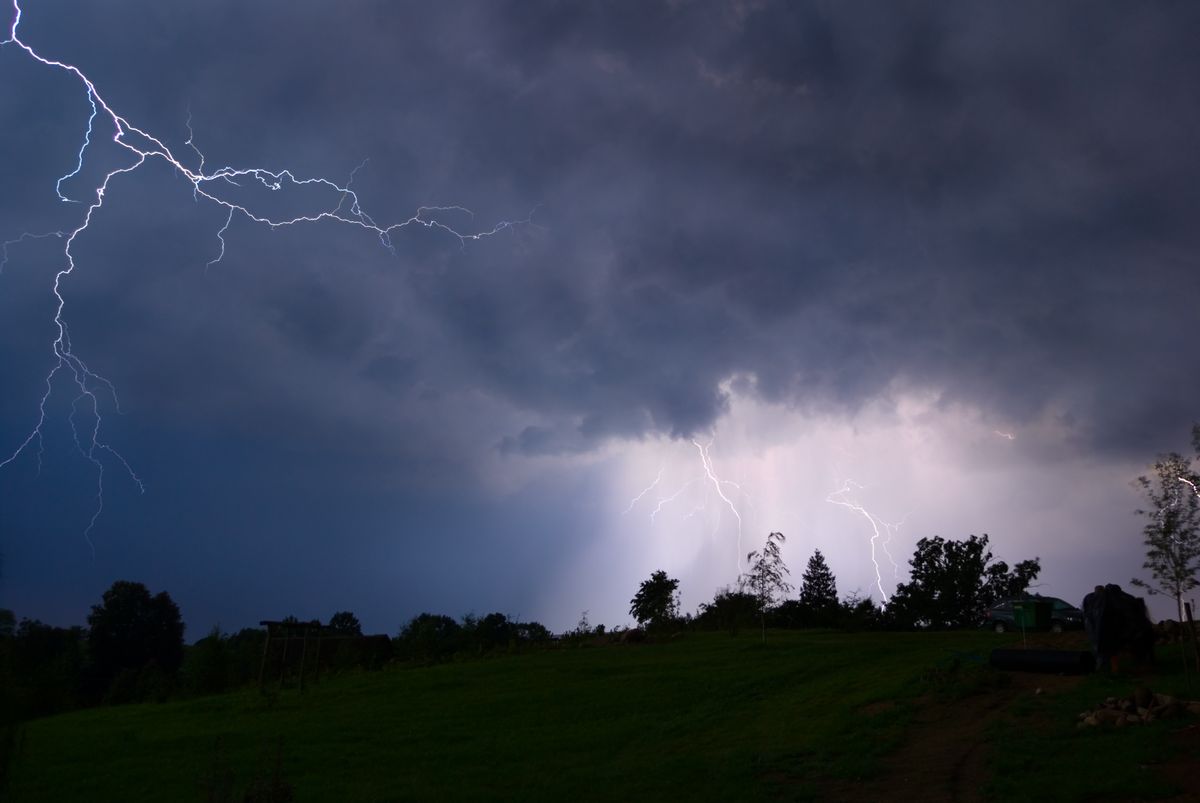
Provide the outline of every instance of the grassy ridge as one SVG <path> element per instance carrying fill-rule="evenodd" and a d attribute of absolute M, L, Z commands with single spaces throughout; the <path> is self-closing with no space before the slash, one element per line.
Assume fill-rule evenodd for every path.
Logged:
<path fill-rule="evenodd" d="M 667 643 L 554 650 L 415 669 L 400 668 L 328 679 L 305 694 L 246 692 L 179 702 L 95 709 L 30 722 L 22 726 L 3 799 L 15 801 L 180 801 L 239 800 L 249 784 L 270 774 L 277 758 L 296 801 L 473 800 L 816 800 L 888 789 L 922 730 L 914 711 L 959 710 L 957 701 L 988 694 L 1004 704 L 968 738 L 983 741 L 988 772 L 984 796 L 1002 802 L 1166 798 L 1180 791 L 1155 768 L 1183 757 L 1177 720 L 1118 730 L 1075 729 L 1075 714 L 1109 696 L 1127 695 L 1139 681 L 1176 696 L 1196 698 L 1197 679 L 1183 674 L 1179 647 L 1160 648 L 1160 665 L 1151 677 L 1099 676 L 1055 684 L 1047 694 L 1034 694 L 1037 675 L 1009 685 L 977 662 L 992 647 L 1015 640 L 986 633 L 899 633 L 769 632 L 766 645 L 753 632 L 734 639 L 722 634 L 693 634 Z M 232 795 L 211 797 L 203 779 L 230 778 Z M 846 783 L 876 777 L 875 784 Z"/>
<path fill-rule="evenodd" d="M 528 800 L 655 799 L 741 800 L 806 797 L 817 775 L 867 775 L 902 733 L 908 710 L 903 703 L 873 715 L 862 710 L 871 702 L 912 699 L 923 669 L 960 651 L 984 650 L 996 641 L 990 634 L 771 633 L 765 646 L 756 635 L 697 634 L 671 643 L 553 651 L 418 669 L 403 669 L 331 679 L 304 696 L 287 691 L 274 700 L 251 692 L 166 704 L 97 709 L 27 723 L 7 792 L 12 801 L 81 800 L 206 800 L 201 779 L 215 771 L 233 773 L 238 790 L 270 767 L 270 751 L 282 740 L 282 770 L 298 801 L 516 798 Z"/>

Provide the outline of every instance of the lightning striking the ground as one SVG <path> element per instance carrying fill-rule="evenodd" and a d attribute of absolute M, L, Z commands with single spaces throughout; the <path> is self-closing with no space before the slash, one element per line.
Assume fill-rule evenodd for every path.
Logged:
<path fill-rule="evenodd" d="M 872 528 L 872 535 L 870 539 L 870 557 L 874 570 L 878 587 L 884 606 L 889 602 L 889 596 L 882 585 L 882 574 L 876 552 L 877 545 L 881 548 L 892 567 L 894 581 L 898 576 L 898 565 L 890 552 L 889 544 L 892 538 L 902 525 L 904 521 L 889 524 L 870 512 L 852 497 L 853 492 L 864 490 L 864 486 L 851 480 L 846 480 L 839 489 L 829 494 L 826 501 L 846 508 L 866 518 Z"/>
<path fill-rule="evenodd" d="M 72 168 L 58 179 L 53 190 L 62 203 L 79 204 L 84 209 L 73 229 L 41 233 L 25 233 L 4 243 L 0 255 L 0 274 L 9 260 L 9 248 L 30 239 L 62 238 L 62 265 L 55 274 L 52 289 L 56 304 L 53 321 L 57 333 L 50 344 L 51 362 L 33 426 L 16 448 L 0 461 L 1 470 L 36 445 L 38 471 L 42 465 L 47 406 L 61 375 L 77 390 L 68 420 L 78 452 L 95 467 L 97 502 L 83 535 L 94 552 L 91 534 L 104 508 L 105 458 L 116 462 L 142 493 L 146 488 L 123 455 L 103 439 L 103 395 L 120 412 L 114 385 L 92 369 L 74 352 L 66 319 L 63 283 L 77 268 L 74 245 L 92 223 L 113 183 L 156 159 L 167 164 L 188 184 L 197 203 L 202 198 L 228 211 L 224 223 L 215 235 L 220 247 L 205 268 L 221 262 L 226 252 L 225 236 L 236 217 L 273 229 L 305 223 L 329 221 L 355 226 L 376 235 L 388 251 L 395 252 L 390 235 L 410 225 L 439 230 L 457 239 L 461 247 L 531 221 L 502 221 L 483 231 L 463 232 L 443 220 L 447 214 L 472 214 L 464 206 L 420 206 L 409 218 L 382 226 L 363 210 L 352 185 L 355 170 L 344 185 L 325 177 L 301 177 L 290 169 L 275 170 L 264 167 L 224 167 L 206 173 L 205 156 L 195 142 L 190 108 L 187 121 L 188 138 L 183 144 L 190 156 L 177 156 L 165 140 L 131 123 L 110 105 L 91 78 L 74 64 L 44 56 L 21 38 L 19 31 L 23 11 L 18 0 L 12 0 L 13 20 L 0 47 L 17 48 L 37 63 L 72 76 L 86 96 L 91 109 Z M 242 181 L 275 192 L 305 188 L 327 190 L 337 198 L 336 204 L 291 216 L 274 216 L 246 201 L 234 201 L 220 194 L 221 187 L 242 187 Z M 111 129 L 110 141 L 128 157 L 128 163 L 105 173 L 81 200 L 70 188 L 81 176 L 99 130 Z M 82 410 L 88 424 L 77 423 L 76 414 Z"/>

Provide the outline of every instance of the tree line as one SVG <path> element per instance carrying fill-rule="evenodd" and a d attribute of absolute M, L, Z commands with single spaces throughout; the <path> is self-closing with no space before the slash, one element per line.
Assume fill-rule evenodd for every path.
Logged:
<path fill-rule="evenodd" d="M 277 672 L 271 678 L 288 678 L 287 651 L 283 650 L 283 674 L 278 674 L 280 659 L 266 651 L 268 632 L 258 627 L 225 634 L 217 626 L 190 646 L 184 643 L 185 626 L 179 608 L 166 591 L 154 594 L 142 583 L 117 580 L 87 616 L 87 626 L 56 627 L 0 609 L 0 738 L 8 724 L 94 705 L 152 701 L 225 692 L 257 683 L 268 663 Z M 423 612 L 402 626 L 397 636 L 364 636 L 358 619 L 350 610 L 333 613 L 326 625 L 286 617 L 281 623 L 321 630 L 320 671 L 375 669 L 395 660 L 421 664 L 467 655 L 474 656 L 546 644 L 553 638 L 549 630 L 538 622 L 518 622 L 498 612 L 479 617 L 470 614 L 459 620 Z M 299 648 L 290 651 L 293 663 L 302 655 Z"/>
<path fill-rule="evenodd" d="M 792 589 L 780 549 L 784 535 L 771 532 L 763 548 L 747 555 L 750 570 L 734 586 L 721 589 L 694 614 L 679 614 L 678 581 L 657 570 L 637 591 L 629 611 L 639 625 L 634 629 L 591 627 L 585 614 L 576 628 L 556 636 L 540 623 L 519 621 L 499 612 L 459 618 L 424 612 L 406 622 L 395 637 L 364 637 L 358 619 L 349 611 L 336 612 L 323 628 L 341 638 L 324 645 L 320 664 L 326 670 L 377 668 L 392 661 L 420 664 L 535 648 L 592 644 L 598 639 L 636 641 L 668 629 L 725 630 L 735 633 L 756 623 L 765 636 L 766 628 L 861 628 L 948 627 L 969 624 L 967 615 L 996 594 L 1013 592 L 1037 575 L 1038 561 L 1024 561 L 1011 573 L 1003 562 L 993 562 L 986 535 L 961 542 L 922 538 L 912 561 L 913 581 L 901 585 L 887 608 L 855 593 L 839 599 L 836 579 L 819 549 L 809 559 L 796 599 L 785 598 Z M 179 608 L 166 591 L 152 593 L 143 583 L 117 581 L 89 611 L 86 627 L 56 627 L 0 610 L 0 718 L 12 722 L 93 705 L 164 700 L 175 697 L 219 693 L 255 683 L 263 670 L 267 631 L 255 627 L 224 634 L 217 626 L 190 646 L 184 643 L 185 628 Z M 288 617 L 284 624 L 319 626 Z"/>
<path fill-rule="evenodd" d="M 757 619 L 764 635 L 767 627 L 824 627 L 906 629 L 921 628 L 942 629 L 977 626 L 986 608 L 996 601 L 1023 596 L 1041 571 L 1040 558 L 1025 559 L 1011 567 L 991 554 L 988 534 L 959 541 L 936 537 L 919 539 L 910 562 L 910 580 L 900 584 L 885 606 L 854 593 L 839 601 L 834 577 L 819 549 L 813 552 L 802 579 L 798 599 L 785 598 L 793 589 L 780 547 L 786 538 L 779 532 L 770 532 L 762 549 L 747 554 L 749 570 L 738 578 L 736 586 L 721 589 L 693 615 L 678 612 L 678 581 L 659 569 L 643 582 L 631 602 L 630 613 L 640 625 L 651 629 L 688 628 L 739 630 Z M 1193 458 L 1174 452 L 1158 455 L 1151 474 L 1138 477 L 1136 483 L 1149 504 L 1135 512 L 1145 519 L 1142 534 L 1147 556 L 1142 568 L 1152 579 L 1133 578 L 1131 583 L 1153 595 L 1163 594 L 1176 602 L 1178 621 L 1185 620 L 1184 601 L 1187 594 L 1200 587 L 1200 473 L 1200 424 L 1192 425 Z"/>
<path fill-rule="evenodd" d="M 695 615 L 679 613 L 679 581 L 660 569 L 642 582 L 630 605 L 630 613 L 640 626 L 652 631 L 676 629 L 722 629 L 734 632 L 757 623 L 765 640 L 766 628 L 943 629 L 978 626 L 988 606 L 997 600 L 1022 595 L 1041 571 L 1038 557 L 1021 561 L 1011 568 L 991 554 L 988 534 L 955 541 L 936 536 L 919 540 L 910 562 L 910 582 L 899 584 L 886 606 L 856 592 L 839 599 L 836 578 L 819 548 L 813 551 L 802 576 L 797 599 L 786 597 L 794 589 L 780 546 L 786 540 L 781 532 L 769 533 L 762 549 L 747 554 L 748 571 L 740 575 L 735 586 L 720 588 L 710 602 L 702 603 Z"/>
<path fill-rule="evenodd" d="M 940 629 L 975 626 L 991 602 L 1023 595 L 1042 569 L 1037 557 L 1010 565 L 993 557 L 986 534 L 955 541 L 936 536 L 919 540 L 909 564 L 910 577 L 883 606 L 857 592 L 839 598 L 836 578 L 819 549 L 814 551 L 801 578 L 797 597 L 782 555 L 783 533 L 771 532 L 760 549 L 747 554 L 748 570 L 689 615 L 679 612 L 679 581 L 660 569 L 641 583 L 628 609 L 638 628 L 609 630 L 588 624 L 586 614 L 575 629 L 556 636 L 538 622 L 520 622 L 500 613 L 456 618 L 424 612 L 404 623 L 396 637 L 379 636 L 367 647 L 357 618 L 349 611 L 336 612 L 325 627 L 346 639 L 325 651 L 322 662 L 328 669 L 369 668 L 396 661 L 419 664 L 555 645 L 581 645 L 603 640 L 638 641 L 668 630 L 739 630 L 757 625 L 764 638 L 767 628 Z M 173 696 L 216 693 L 248 685 L 259 678 L 267 632 L 250 627 L 231 634 L 216 629 L 187 647 L 179 608 L 165 591 L 153 594 L 141 583 L 118 581 L 93 605 L 85 627 L 55 627 L 0 609 L 0 730 L 11 722 L 96 704 L 168 699 Z M 1151 474 L 1137 481 L 1149 504 L 1136 512 L 1144 517 L 1145 570 L 1151 579 L 1134 578 L 1133 584 L 1174 599 L 1181 613 L 1185 595 L 1200 586 L 1200 474 L 1194 467 L 1200 456 L 1200 424 L 1191 431 L 1195 460 L 1174 452 L 1158 456 Z"/>

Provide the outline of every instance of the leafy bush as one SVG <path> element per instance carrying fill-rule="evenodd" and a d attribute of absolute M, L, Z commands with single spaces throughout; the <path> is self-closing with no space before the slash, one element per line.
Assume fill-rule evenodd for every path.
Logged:
<path fill-rule="evenodd" d="M 726 587 L 717 591 L 712 602 L 701 604 L 699 612 L 695 620 L 696 626 L 701 629 L 712 630 L 726 630 L 735 636 L 741 628 L 751 625 L 758 611 L 758 599 L 752 594 Z"/>
<path fill-rule="evenodd" d="M 514 650 L 525 646 L 549 643 L 552 637 L 549 630 L 537 622 L 520 622 L 511 620 L 504 614 L 493 612 L 481 618 L 470 615 L 464 616 L 461 624 L 448 616 L 423 613 L 410 620 L 401 630 L 394 644 L 396 657 L 403 660 L 427 663 L 446 660 L 457 655 L 477 655 L 503 650 Z"/>
<path fill-rule="evenodd" d="M 432 614 L 425 612 L 413 618 L 400 631 L 397 641 L 398 654 L 403 659 L 427 662 L 448 658 L 463 647 L 462 629 L 456 621 L 448 616 Z"/>

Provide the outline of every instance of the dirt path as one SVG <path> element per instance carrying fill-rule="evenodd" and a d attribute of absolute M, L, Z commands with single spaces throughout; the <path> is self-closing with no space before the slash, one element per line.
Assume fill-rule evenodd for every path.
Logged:
<path fill-rule="evenodd" d="M 983 800 L 982 788 L 987 779 L 987 754 L 984 736 L 987 729 L 1015 701 L 1023 695 L 1055 692 L 1079 682 L 1081 678 L 1012 673 L 1012 682 L 1009 686 L 951 701 L 921 700 L 903 745 L 885 760 L 882 773 L 867 781 L 837 781 L 827 786 L 822 797 L 827 800 L 899 803 L 972 803 Z"/>
<path fill-rule="evenodd" d="M 989 779 L 989 747 L 985 739 L 988 729 L 1022 698 L 1034 695 L 1054 695 L 1080 684 L 1082 677 L 1044 675 L 1012 672 L 1010 684 L 952 701 L 939 701 L 930 696 L 920 699 L 902 745 L 884 760 L 880 774 L 864 781 L 831 780 L 823 785 L 819 799 L 849 803 L 971 803 L 983 800 L 982 788 Z M 1200 800 L 1200 722 L 1182 720 L 1170 738 L 1180 747 L 1165 762 L 1144 768 L 1178 785 L 1183 791 L 1168 803 L 1195 803 Z M 878 712 L 866 710 L 864 716 Z"/>
<path fill-rule="evenodd" d="M 873 778 L 860 781 L 830 779 L 822 785 L 819 799 L 849 803 L 970 803 L 983 800 L 983 786 L 989 781 L 989 746 L 985 738 L 992 725 L 1008 715 L 1010 708 L 1021 699 L 1043 694 L 1049 697 L 1078 686 L 1083 677 L 1012 672 L 1004 673 L 1010 682 L 956 699 L 939 699 L 932 693 L 920 699 L 902 745 L 883 760 L 881 771 Z M 1185 790 L 1170 803 L 1200 802 L 1200 722 L 1181 722 L 1170 738 L 1180 747 L 1165 762 L 1143 768 L 1165 777 Z M 1082 633 L 1029 635 L 1026 646 L 1078 650 L 1088 648 Z M 864 709 L 864 717 L 880 711 Z"/>

